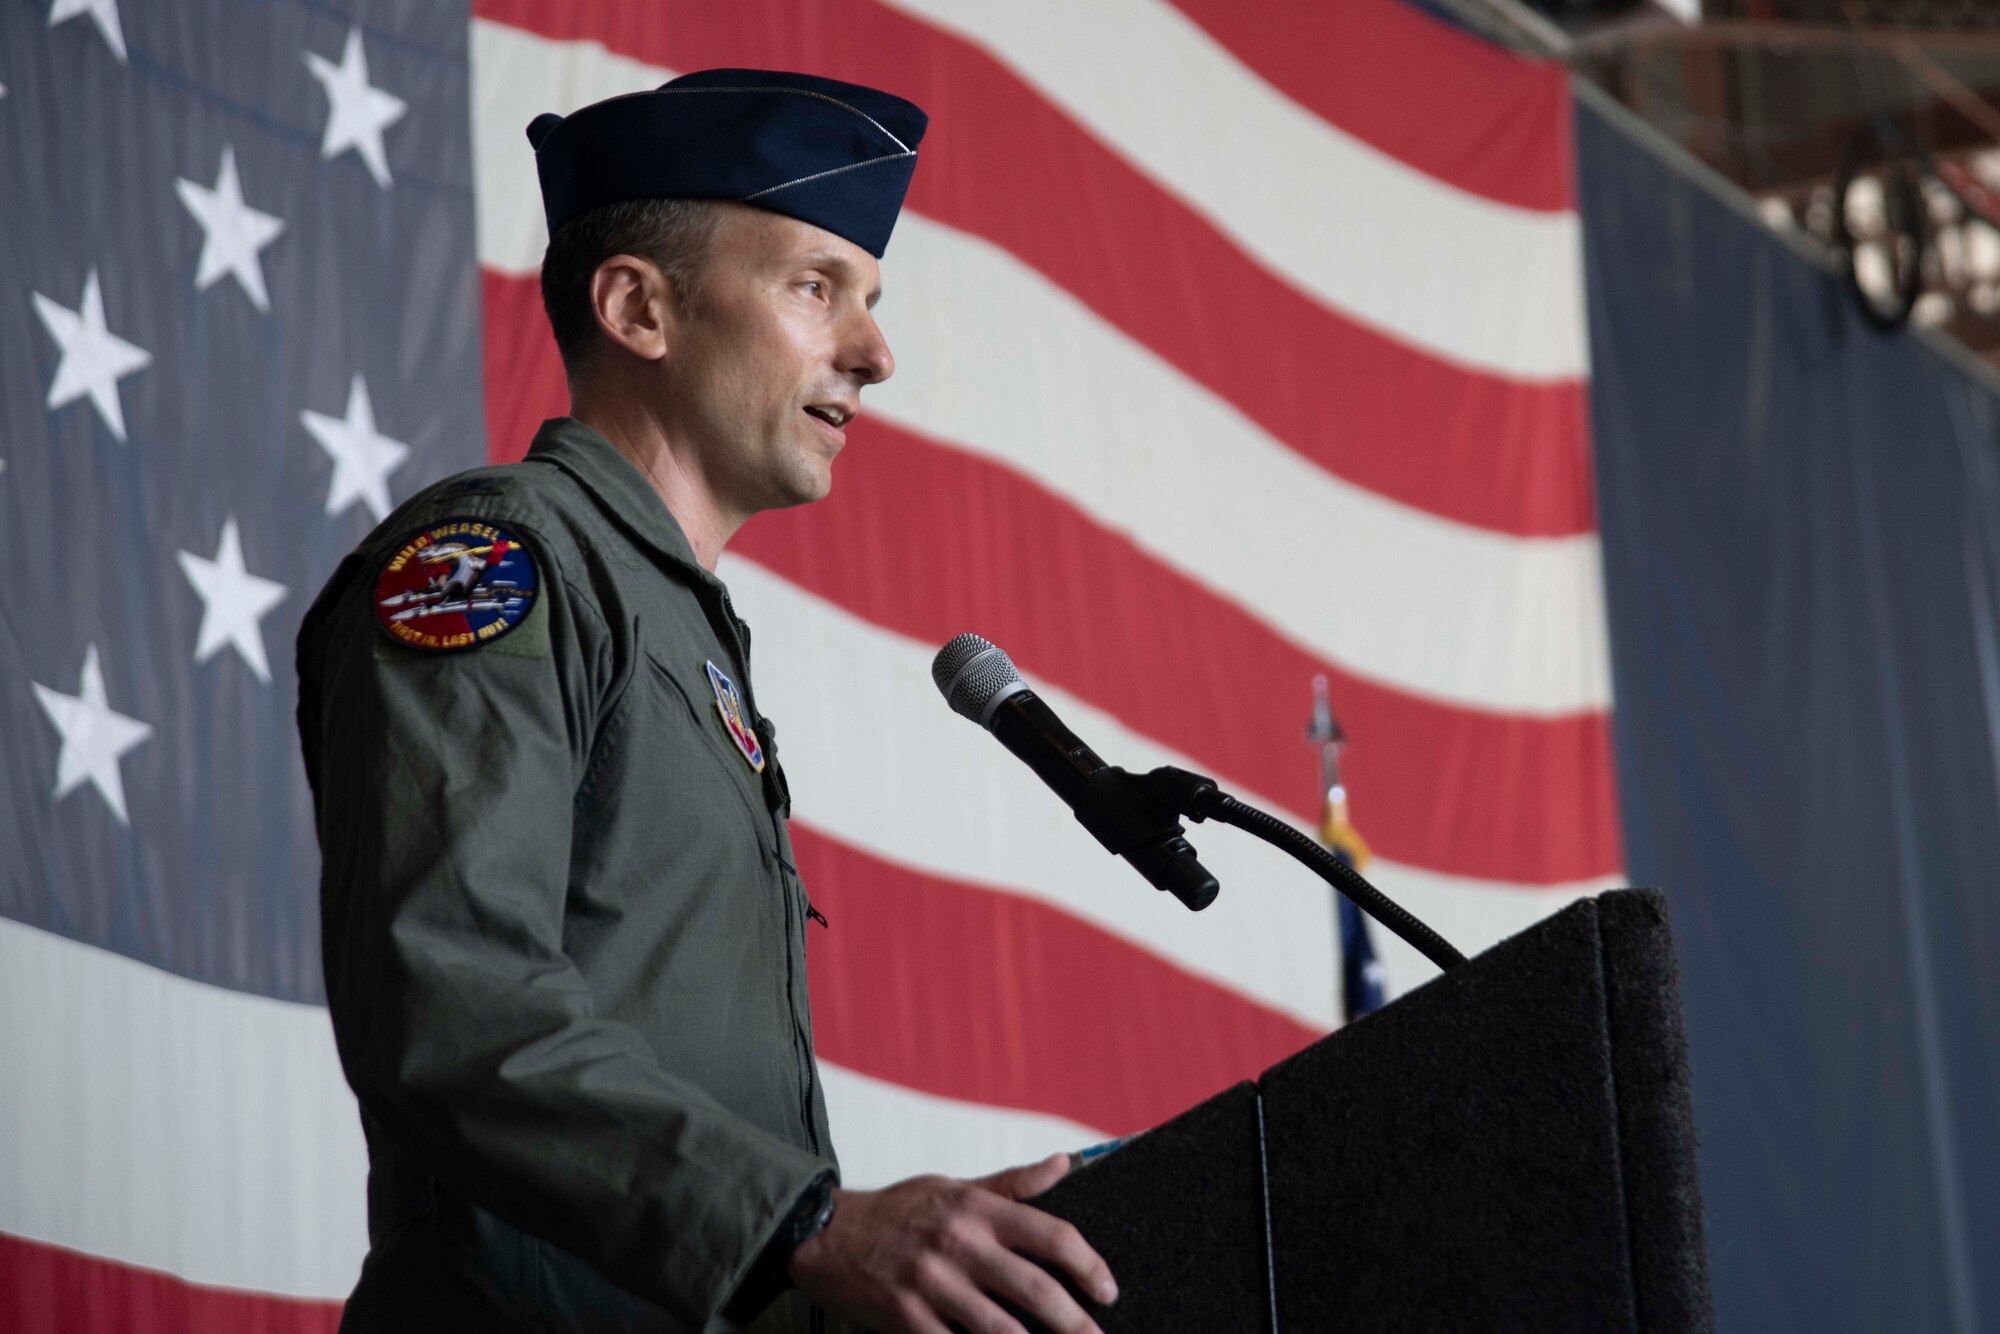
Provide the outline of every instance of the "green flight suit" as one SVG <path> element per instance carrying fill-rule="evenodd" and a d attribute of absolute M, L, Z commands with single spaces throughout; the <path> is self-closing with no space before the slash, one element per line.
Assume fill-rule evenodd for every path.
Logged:
<path fill-rule="evenodd" d="M 344 1329 L 710 1331 L 758 1253 L 818 1175 L 836 1170 L 812 1045 L 804 946 L 809 911 L 786 827 L 789 802 L 771 731 L 750 694 L 749 633 L 644 476 L 587 425 L 562 418 L 543 425 L 525 462 L 462 474 L 413 497 L 342 561 L 299 633 L 300 725 L 323 853 L 321 896 L 328 1000 L 344 1070 L 359 1099 L 370 1155 L 370 1252 Z M 387 558 L 411 534 L 448 518 L 476 518 L 512 530 L 531 551 L 541 588 L 525 620 L 491 643 L 457 653 L 394 644 L 375 622 L 374 583 Z M 728 733 L 707 675 L 709 661 L 736 682 L 762 735 L 766 768 L 758 774 Z M 817 1330 L 822 1319 L 789 1291 L 755 1328 Z"/>

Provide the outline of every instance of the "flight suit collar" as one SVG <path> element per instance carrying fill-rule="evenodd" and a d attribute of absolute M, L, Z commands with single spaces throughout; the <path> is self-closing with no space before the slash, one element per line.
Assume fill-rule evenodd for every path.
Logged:
<path fill-rule="evenodd" d="M 699 564 L 681 526 L 642 472 L 599 432 L 573 417 L 547 419 L 538 430 L 526 458 L 556 466 L 573 476 L 622 528 L 657 555 L 693 574 L 701 587 L 696 594 L 706 603 L 720 641 L 734 644 L 741 664 L 736 674 L 768 761 L 763 776 L 766 797 L 773 809 L 787 815 L 791 808 L 788 786 L 776 761 L 775 727 L 758 710 L 748 675 L 750 629 L 734 612 L 725 583 Z"/>
<path fill-rule="evenodd" d="M 538 430 L 526 459 L 554 464 L 578 480 L 618 522 L 655 553 L 691 571 L 705 583 L 719 590 L 723 587 L 718 577 L 700 565 L 680 524 L 642 472 L 598 431 L 573 417 L 547 419 Z"/>

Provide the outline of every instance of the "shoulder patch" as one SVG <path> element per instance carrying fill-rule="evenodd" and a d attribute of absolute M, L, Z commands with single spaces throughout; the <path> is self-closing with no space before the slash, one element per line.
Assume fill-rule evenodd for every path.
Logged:
<path fill-rule="evenodd" d="M 436 652 L 451 652 L 482 647 L 508 634 L 523 622 L 539 597 L 539 567 L 533 552 L 515 530 L 501 524 L 476 518 L 452 518 L 430 524 L 398 541 L 378 572 L 372 597 L 377 625 L 392 642 L 411 648 Z"/>

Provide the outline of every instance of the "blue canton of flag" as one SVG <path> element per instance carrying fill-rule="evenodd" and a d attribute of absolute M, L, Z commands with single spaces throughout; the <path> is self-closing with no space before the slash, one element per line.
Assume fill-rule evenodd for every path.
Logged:
<path fill-rule="evenodd" d="M 0 281 L 0 717 L 0 916 L 220 986 L 293 1001 L 320 1001 L 315 833 L 295 740 L 292 642 L 304 610 L 339 558 L 418 485 L 485 460 L 464 4 L 10 0 L 0 6 L 0 179 L 8 209 Z"/>

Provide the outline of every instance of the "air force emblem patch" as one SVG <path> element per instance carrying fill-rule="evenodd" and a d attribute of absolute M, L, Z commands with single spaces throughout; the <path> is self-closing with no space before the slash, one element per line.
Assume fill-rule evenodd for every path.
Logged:
<path fill-rule="evenodd" d="M 737 747 L 754 771 L 761 773 L 766 765 L 760 738 L 747 718 L 742 700 L 733 681 L 710 660 L 705 665 L 718 709 L 726 728 Z"/>
<path fill-rule="evenodd" d="M 525 619 L 539 592 L 536 558 L 516 534 L 501 526 L 475 519 L 453 519 L 427 526 L 401 542 L 380 571 L 373 594 L 377 625 L 394 642 L 416 649 L 449 652 L 481 647 L 510 632 Z"/>

